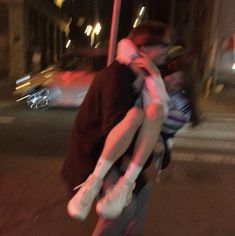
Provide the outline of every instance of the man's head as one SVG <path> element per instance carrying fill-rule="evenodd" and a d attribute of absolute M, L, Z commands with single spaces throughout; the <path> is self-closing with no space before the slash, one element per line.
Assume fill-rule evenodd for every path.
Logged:
<path fill-rule="evenodd" d="M 146 55 L 158 65 L 165 63 L 167 57 L 167 53 L 169 49 L 170 37 L 170 32 L 169 27 L 165 24 L 160 22 L 152 21 L 148 21 L 139 25 L 135 28 L 129 33 L 128 37 L 138 49 Z"/>

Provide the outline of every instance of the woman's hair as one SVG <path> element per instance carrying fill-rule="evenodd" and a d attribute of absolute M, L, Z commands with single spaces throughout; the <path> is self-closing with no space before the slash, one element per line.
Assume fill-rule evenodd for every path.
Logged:
<path fill-rule="evenodd" d="M 147 21 L 143 23 L 132 29 L 128 36 L 128 37 L 137 47 L 146 46 L 150 46 L 169 43 L 170 36 L 170 32 L 169 27 L 165 24 L 161 22 L 153 21 Z"/>
<path fill-rule="evenodd" d="M 163 45 L 169 43 L 170 36 L 173 36 L 174 34 L 173 30 L 167 25 L 161 22 L 155 21 L 147 21 L 132 29 L 128 36 L 128 37 L 133 43 L 137 47 L 146 46 Z M 190 105 L 192 113 L 191 121 L 194 126 L 198 124 L 200 120 L 198 112 L 196 96 L 196 91 L 193 85 L 192 80 L 193 75 L 192 72 L 192 61 L 190 60 L 188 55 L 184 52 L 182 56 L 181 54 L 172 65 L 168 68 L 159 68 L 164 76 L 179 70 L 182 70 L 185 74 L 186 79 L 184 81 L 183 87 L 188 95 Z"/>

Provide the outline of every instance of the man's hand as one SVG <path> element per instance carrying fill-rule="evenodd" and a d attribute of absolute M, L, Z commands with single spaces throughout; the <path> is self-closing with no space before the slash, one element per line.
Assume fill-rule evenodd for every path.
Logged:
<path fill-rule="evenodd" d="M 133 62 L 133 66 L 141 71 L 141 70 L 150 75 L 154 77 L 160 74 L 160 72 L 156 65 L 144 54 L 142 53 L 138 53 L 142 56 L 136 58 Z"/>

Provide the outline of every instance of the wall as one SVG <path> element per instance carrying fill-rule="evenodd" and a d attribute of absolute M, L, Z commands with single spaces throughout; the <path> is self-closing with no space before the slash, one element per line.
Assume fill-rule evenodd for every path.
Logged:
<path fill-rule="evenodd" d="M 6 4 L 0 2 L 0 20 L 1 24 L 0 31 L 0 80 L 2 80 L 6 78 L 8 73 L 9 66 L 8 47 L 8 9 Z"/>
<path fill-rule="evenodd" d="M 10 80 L 14 81 L 16 79 L 21 76 L 25 74 L 26 70 L 26 65 L 25 44 L 25 35 L 26 37 L 25 30 L 26 24 L 25 20 L 26 14 L 23 2 L 19 1 L 20 2 L 16 1 L 17 2 L 12 2 L 8 4 L 9 14 L 9 56 L 11 60 L 10 59 L 9 76 Z"/>

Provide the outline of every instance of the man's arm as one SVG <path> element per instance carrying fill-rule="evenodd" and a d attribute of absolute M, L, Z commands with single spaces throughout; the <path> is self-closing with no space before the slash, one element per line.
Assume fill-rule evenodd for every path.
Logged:
<path fill-rule="evenodd" d="M 103 112 L 102 130 L 105 135 L 108 135 L 112 128 L 120 122 L 124 118 L 127 113 L 134 105 L 135 100 L 136 96 L 133 89 L 132 80 L 129 76 L 134 76 L 128 69 L 127 73 L 120 73 L 117 69 L 108 74 L 109 77 L 107 83 L 103 85 L 102 92 L 102 114 Z"/>

